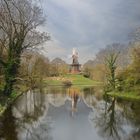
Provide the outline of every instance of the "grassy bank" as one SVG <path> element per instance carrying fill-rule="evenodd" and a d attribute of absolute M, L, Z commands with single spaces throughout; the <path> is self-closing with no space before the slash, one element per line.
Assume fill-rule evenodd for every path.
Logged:
<path fill-rule="evenodd" d="M 136 100 L 140 101 L 140 91 L 139 93 L 137 92 L 110 92 L 106 94 L 113 97 L 115 97 L 127 100 Z"/>
<path fill-rule="evenodd" d="M 64 85 L 64 81 L 71 81 L 71 82 L 73 86 L 76 85 L 89 85 L 89 86 L 101 84 L 99 82 L 91 80 L 91 79 L 83 77 L 82 75 L 78 74 L 66 74 L 68 75 L 64 75 L 57 77 L 50 77 L 45 79 L 44 82 L 48 85 L 53 85 L 57 86 L 55 85 L 63 86 Z"/>

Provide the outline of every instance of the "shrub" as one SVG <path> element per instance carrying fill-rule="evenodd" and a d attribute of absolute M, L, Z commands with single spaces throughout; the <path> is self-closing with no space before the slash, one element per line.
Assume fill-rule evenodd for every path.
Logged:
<path fill-rule="evenodd" d="M 66 86 L 71 86 L 72 84 L 73 83 L 69 80 L 65 80 L 64 82 L 63 80 L 63 84 Z"/>

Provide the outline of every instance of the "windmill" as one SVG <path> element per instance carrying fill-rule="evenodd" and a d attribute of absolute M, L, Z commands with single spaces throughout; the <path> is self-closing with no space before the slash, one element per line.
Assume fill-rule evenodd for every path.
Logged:
<path fill-rule="evenodd" d="M 73 48 L 72 53 L 72 64 L 70 66 L 70 73 L 79 73 L 80 72 L 80 68 L 81 66 L 78 61 L 78 56 L 79 58 L 78 53 L 76 50 L 76 48 Z"/>
<path fill-rule="evenodd" d="M 72 55 L 72 60 L 73 58 L 72 64 L 79 64 L 78 59 L 78 51 L 77 53 L 76 48 L 73 48 Z"/>

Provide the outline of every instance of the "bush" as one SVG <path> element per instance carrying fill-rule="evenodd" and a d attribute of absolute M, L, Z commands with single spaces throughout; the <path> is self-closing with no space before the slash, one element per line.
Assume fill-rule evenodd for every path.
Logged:
<path fill-rule="evenodd" d="M 85 73 L 82 75 L 86 78 L 90 78 L 90 74 Z"/>
<path fill-rule="evenodd" d="M 63 84 L 66 86 L 71 86 L 72 84 L 73 83 L 69 80 L 65 80 L 64 82 L 63 80 Z"/>

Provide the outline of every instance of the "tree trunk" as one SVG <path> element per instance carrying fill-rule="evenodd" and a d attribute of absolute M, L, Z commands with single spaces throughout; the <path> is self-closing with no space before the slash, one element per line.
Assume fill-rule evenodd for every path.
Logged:
<path fill-rule="evenodd" d="M 5 82 L 6 81 L 4 88 L 4 92 L 3 90 L 4 95 L 8 96 L 12 93 L 13 89 L 13 85 L 14 83 L 12 79 L 13 78 L 8 77 L 10 78 L 6 78 Z"/>
<path fill-rule="evenodd" d="M 20 58 L 18 58 L 14 59 L 10 58 L 4 70 L 5 79 L 5 83 L 4 92 L 3 90 L 4 95 L 8 96 L 12 93 L 13 89 L 13 86 L 16 81 L 16 78 L 15 80 L 17 73 L 18 69 L 20 60 Z"/>

